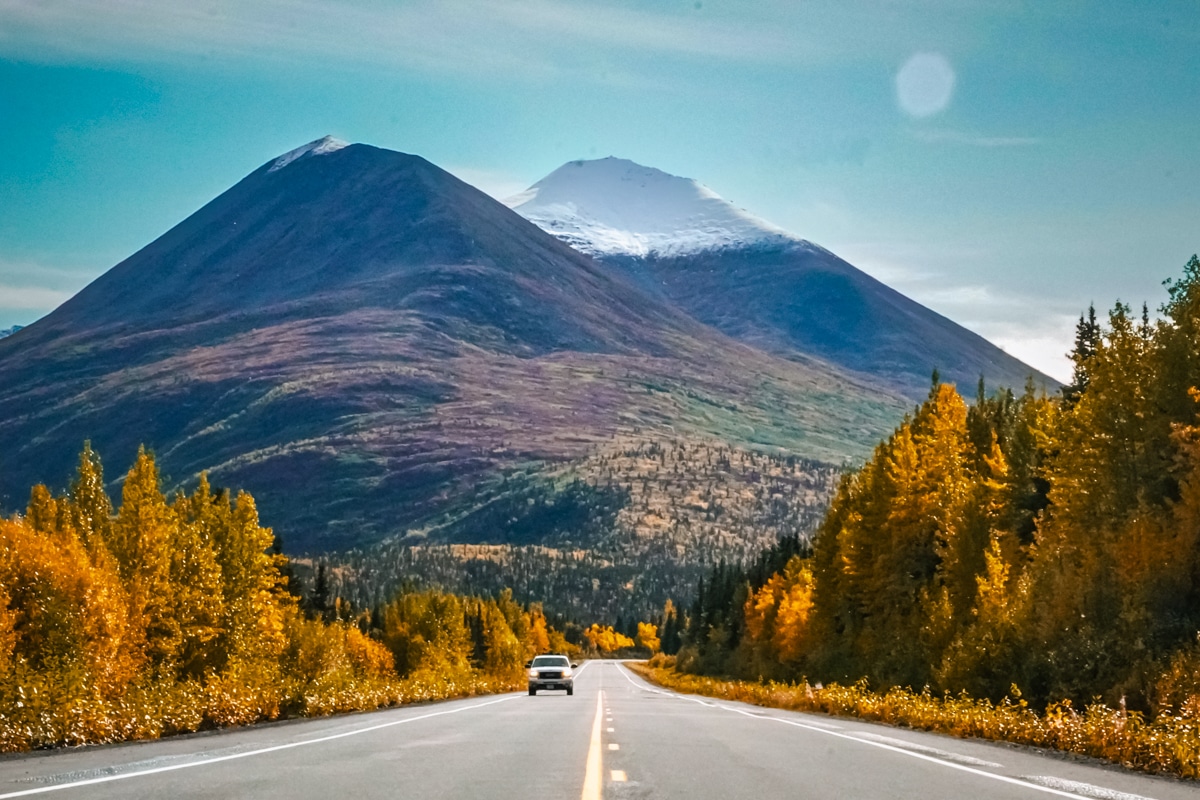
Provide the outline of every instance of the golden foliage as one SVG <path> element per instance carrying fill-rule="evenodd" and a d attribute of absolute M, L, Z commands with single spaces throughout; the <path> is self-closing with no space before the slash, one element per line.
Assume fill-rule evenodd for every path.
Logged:
<path fill-rule="evenodd" d="M 794 666 L 805 654 L 809 645 L 809 623 L 813 605 L 813 574 L 808 560 L 793 556 L 783 571 L 772 576 L 766 584 L 747 598 L 744 609 L 746 632 L 743 647 L 751 651 L 749 661 L 758 667 L 758 672 L 769 671 L 769 664 L 776 662 Z"/>
<path fill-rule="evenodd" d="M 247 493 L 214 492 L 203 474 L 194 493 L 164 497 L 153 456 L 142 449 L 125 479 L 121 506 L 114 512 L 105 492 L 99 457 L 86 444 L 71 494 L 57 499 L 43 486 L 34 487 L 26 516 L 0 522 L 0 751 L 162 736 L 210 725 L 239 725 L 289 714 L 323 714 L 517 688 L 524 654 L 546 648 L 562 635 L 548 627 L 540 608 L 525 610 L 507 594 L 491 601 L 436 594 L 402 596 L 387 608 L 379 639 L 346 622 L 307 619 L 287 592 L 281 571 L 287 559 L 271 553 L 273 533 L 260 525 L 254 499 Z M 480 644 L 467 632 L 467 619 L 487 623 Z M 477 671 L 472 659 L 478 643 L 484 653 Z"/>
<path fill-rule="evenodd" d="M 660 649 L 661 641 L 658 635 L 658 627 L 653 624 L 639 621 L 637 624 L 637 635 L 636 640 L 638 645 L 648 650 L 652 654 L 657 653 Z"/>
<path fill-rule="evenodd" d="M 678 673 L 671 658 L 659 656 L 647 663 L 629 665 L 640 675 L 660 685 L 678 691 L 775 708 L 849 716 L 969 738 L 1000 740 L 1093 756 L 1151 772 L 1167 772 L 1189 778 L 1200 778 L 1200 728 L 1191 720 L 1162 716 L 1150 724 L 1142 715 L 1093 703 L 1080 712 L 1067 702 L 1051 704 L 1039 715 L 1016 693 L 996 703 L 974 699 L 964 693 L 957 696 L 893 688 L 882 694 L 871 690 L 865 680 L 852 685 L 732 681 Z"/>
<path fill-rule="evenodd" d="M 585 630 L 584 635 L 593 650 L 603 653 L 610 653 L 634 646 L 634 640 L 616 631 L 610 626 L 606 626 L 595 623 Z"/>

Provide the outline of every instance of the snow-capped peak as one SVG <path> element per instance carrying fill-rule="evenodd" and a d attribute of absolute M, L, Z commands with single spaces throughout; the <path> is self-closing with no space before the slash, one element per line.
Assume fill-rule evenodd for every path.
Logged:
<path fill-rule="evenodd" d="M 286 153 L 276 159 L 267 172 L 274 172 L 307 155 L 321 155 L 330 153 L 347 147 L 349 143 L 330 136 L 325 136 Z"/>
<path fill-rule="evenodd" d="M 800 239 L 733 205 L 695 180 L 679 177 L 623 159 L 611 158 L 575 161 L 563 165 L 525 191 L 507 199 L 505 203 L 527 219 L 576 248 L 594 255 L 672 256 L 701 251 Z"/>

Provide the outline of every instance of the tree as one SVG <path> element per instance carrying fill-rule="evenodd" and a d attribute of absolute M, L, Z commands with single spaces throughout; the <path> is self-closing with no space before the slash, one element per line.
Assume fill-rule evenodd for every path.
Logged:
<path fill-rule="evenodd" d="M 1075 344 L 1069 356 L 1073 364 L 1073 375 L 1071 383 L 1062 387 L 1062 395 L 1068 406 L 1073 405 L 1086 390 L 1090 379 L 1089 370 L 1090 361 L 1095 354 L 1101 337 L 1101 327 L 1097 319 L 1094 304 L 1089 306 L 1086 316 L 1082 314 L 1076 326 Z"/>
<path fill-rule="evenodd" d="M 146 652 L 154 665 L 172 667 L 182 645 L 182 630 L 173 612 L 175 600 L 171 579 L 172 549 L 178 519 L 166 502 L 160 488 L 158 472 L 152 455 L 143 449 L 139 450 L 134 466 L 128 472 L 123 486 L 121 507 L 111 527 L 108 544 L 120 574 L 129 591 L 131 620 L 144 632 Z M 94 517 L 84 523 L 99 527 Z"/>
<path fill-rule="evenodd" d="M 661 643 L 658 633 L 658 627 L 653 624 L 639 621 L 637 624 L 637 632 L 636 641 L 638 645 L 648 650 L 653 654 L 659 652 Z"/>
<path fill-rule="evenodd" d="M 113 510 L 111 501 L 104 488 L 103 468 L 100 457 L 91 447 L 90 441 L 85 441 L 75 479 L 72 483 L 70 494 L 70 524 L 90 552 L 106 546 L 110 538 Z"/>
<path fill-rule="evenodd" d="M 225 522 L 216 511 L 207 475 L 202 473 L 196 490 L 190 498 L 180 494 L 173 505 L 176 520 L 175 537 L 171 544 L 170 582 L 174 603 L 173 613 L 179 626 L 181 639 L 178 656 L 181 667 L 186 675 L 200 677 L 208 670 L 218 666 L 218 653 L 210 644 L 223 632 L 225 595 L 221 567 L 218 561 L 216 550 L 220 527 Z"/>

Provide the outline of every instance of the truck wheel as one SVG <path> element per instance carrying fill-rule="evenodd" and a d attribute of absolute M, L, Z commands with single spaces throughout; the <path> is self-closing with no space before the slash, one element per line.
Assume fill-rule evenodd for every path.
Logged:
<path fill-rule="evenodd" d="M 528 692 L 529 696 L 535 696 L 538 690 L 534 687 L 529 687 Z"/>
<path fill-rule="evenodd" d="M 573 687 L 567 687 L 566 692 L 567 695 L 569 696 L 573 695 Z"/>

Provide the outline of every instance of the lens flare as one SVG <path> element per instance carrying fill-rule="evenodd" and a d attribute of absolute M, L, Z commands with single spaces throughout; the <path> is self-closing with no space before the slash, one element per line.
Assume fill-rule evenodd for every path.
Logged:
<path fill-rule="evenodd" d="M 913 117 L 927 117 L 943 111 L 951 101 L 956 79 L 955 72 L 945 57 L 937 53 L 916 53 L 904 64 L 896 75 L 897 100 L 902 110 Z"/>

